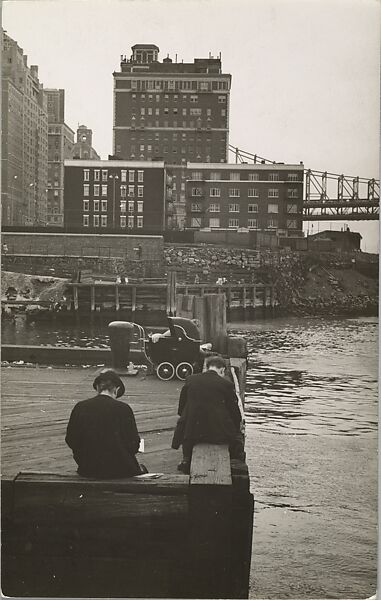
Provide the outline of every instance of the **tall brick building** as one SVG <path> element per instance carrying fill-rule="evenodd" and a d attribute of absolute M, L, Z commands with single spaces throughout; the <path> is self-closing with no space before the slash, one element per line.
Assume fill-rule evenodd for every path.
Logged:
<path fill-rule="evenodd" d="M 110 232 L 127 233 L 161 233 L 165 228 L 165 204 L 171 194 L 171 177 L 162 161 L 129 161 L 109 160 L 105 161 L 89 160 L 66 160 L 65 165 L 65 227 L 67 231 L 106 233 Z"/>
<path fill-rule="evenodd" d="M 121 56 L 120 72 L 114 72 L 114 104 L 113 151 L 115 156 L 128 160 L 162 160 L 173 167 L 173 207 L 167 223 L 168 227 L 185 225 L 185 166 L 187 161 L 198 162 L 226 162 L 228 157 L 229 131 L 229 102 L 231 82 L 231 75 L 222 73 L 221 57 L 195 58 L 193 63 L 177 62 L 168 57 L 159 62 L 159 48 L 151 44 L 137 44 L 132 47 L 132 57 Z"/>
<path fill-rule="evenodd" d="M 2 225 L 17 225 L 46 224 L 47 214 L 48 137 L 47 98 L 38 77 L 38 67 L 34 65 L 28 67 L 27 57 L 15 41 L 2 30 L 2 114 L 1 118 L 2 144 Z"/>
<path fill-rule="evenodd" d="M 62 89 L 46 89 L 48 112 L 48 187 L 47 210 L 47 224 L 55 226 L 63 226 L 64 218 L 64 160 L 69 159 L 73 157 L 74 140 L 74 132 L 65 122 L 65 91 Z"/>
<path fill-rule="evenodd" d="M 281 236 L 302 235 L 303 176 L 304 172 L 304 164 L 226 164 L 188 163 L 187 168 L 186 195 L 186 227 L 194 229 L 207 228 L 251 229 L 275 233 Z"/>

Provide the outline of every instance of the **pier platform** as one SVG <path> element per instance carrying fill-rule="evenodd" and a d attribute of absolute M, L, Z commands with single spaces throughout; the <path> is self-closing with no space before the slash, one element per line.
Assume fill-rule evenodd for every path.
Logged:
<path fill-rule="evenodd" d="M 96 395 L 92 385 L 97 368 L 69 367 L 54 368 L 37 366 L 33 367 L 13 366 L 1 368 L 2 388 L 2 475 L 14 476 L 21 471 L 37 471 L 69 474 L 75 472 L 76 465 L 72 457 L 72 453 L 65 443 L 66 428 L 72 408 L 79 401 Z M 147 466 L 149 472 L 175 473 L 177 464 L 181 459 L 181 452 L 171 449 L 172 434 L 177 420 L 177 412 L 178 400 L 182 382 L 178 380 L 163 382 L 153 375 L 138 374 L 137 376 L 122 376 L 126 389 L 126 394 L 121 398 L 130 405 L 134 412 L 139 433 L 144 440 L 145 452 L 138 454 L 138 460 Z"/>

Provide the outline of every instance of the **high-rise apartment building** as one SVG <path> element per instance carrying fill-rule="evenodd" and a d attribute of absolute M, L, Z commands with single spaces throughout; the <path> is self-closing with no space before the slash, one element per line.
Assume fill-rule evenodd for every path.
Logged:
<path fill-rule="evenodd" d="M 2 30 L 2 223 L 11 225 L 46 224 L 47 204 L 48 136 L 47 97 L 38 78 L 38 67 L 33 65 L 29 68 L 27 64 L 27 57 L 15 41 Z"/>
<path fill-rule="evenodd" d="M 195 58 L 193 63 L 177 62 L 168 57 L 159 63 L 159 47 L 149 44 L 133 45 L 131 57 L 121 56 L 120 72 L 114 72 L 114 103 L 113 152 L 116 157 L 128 160 L 162 160 L 171 165 L 174 179 L 173 198 L 174 214 L 167 226 L 182 226 L 185 222 L 185 184 L 184 167 L 187 161 L 198 162 L 226 162 L 228 157 L 229 131 L 229 98 L 232 75 L 222 73 L 221 57 Z"/>
<path fill-rule="evenodd" d="M 69 159 L 73 157 L 74 142 L 74 131 L 64 123 L 65 113 L 65 91 L 62 89 L 46 89 L 48 112 L 48 187 L 47 210 L 47 224 L 55 226 L 63 226 L 64 222 L 64 160 Z"/>
<path fill-rule="evenodd" d="M 92 130 L 84 125 L 79 125 L 77 129 L 77 140 L 74 146 L 73 152 L 73 156 L 75 159 L 94 160 L 100 160 L 100 157 L 97 153 L 92 146 Z"/>

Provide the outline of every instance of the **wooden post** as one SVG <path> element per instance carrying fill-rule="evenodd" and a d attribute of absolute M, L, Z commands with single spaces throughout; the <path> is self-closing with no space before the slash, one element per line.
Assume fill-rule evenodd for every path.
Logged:
<path fill-rule="evenodd" d="M 95 310 L 95 286 L 93 285 L 91 285 L 90 290 L 91 312 L 94 312 Z"/>
<path fill-rule="evenodd" d="M 242 290 L 242 305 L 243 309 L 246 309 L 246 287 L 243 287 Z"/>
<path fill-rule="evenodd" d="M 267 288 L 264 284 L 263 289 L 263 309 L 265 310 L 267 306 Z"/>
<path fill-rule="evenodd" d="M 177 279 L 175 271 L 169 271 L 167 275 L 167 294 L 166 311 L 169 316 L 174 316 L 176 312 L 176 281 Z M 187 294 L 187 286 L 185 292 Z"/>
<path fill-rule="evenodd" d="M 273 310 L 274 307 L 274 287 L 272 284 L 270 287 L 270 305 Z"/>
<path fill-rule="evenodd" d="M 75 285 L 73 287 L 74 306 L 75 311 L 78 311 L 79 306 L 78 297 L 78 287 L 79 286 Z"/>
<path fill-rule="evenodd" d="M 204 296 L 195 296 L 194 301 L 194 318 L 198 320 L 199 324 L 200 336 L 202 341 L 205 342 L 210 341 L 207 339 L 206 316 L 206 305 Z"/>
<path fill-rule="evenodd" d="M 232 291 L 231 290 L 231 285 L 229 285 L 227 289 L 227 308 L 230 308 L 231 304 Z"/>
<path fill-rule="evenodd" d="M 118 284 L 115 284 L 115 308 L 117 312 L 120 310 L 119 292 L 119 288 Z"/>
<path fill-rule="evenodd" d="M 252 298 L 253 308 L 255 308 L 256 300 L 256 285 L 253 285 L 252 290 Z"/>
<path fill-rule="evenodd" d="M 200 444 L 193 448 L 190 477 L 189 513 L 190 553 L 190 571 L 193 575 L 189 582 L 189 597 L 198 598 L 231 598 L 231 578 L 230 565 L 231 553 L 235 551 L 231 546 L 232 506 L 232 482 L 229 452 L 227 445 Z"/>
<path fill-rule="evenodd" d="M 206 341 L 211 342 L 213 350 L 214 350 L 223 354 L 226 353 L 227 335 L 226 312 L 226 298 L 224 294 L 207 294 L 204 296 L 206 303 L 206 329 L 205 333 L 207 338 Z"/>
<path fill-rule="evenodd" d="M 136 308 L 136 304 L 137 290 L 136 286 L 133 286 L 131 289 L 131 306 L 132 320 L 134 320 Z"/>

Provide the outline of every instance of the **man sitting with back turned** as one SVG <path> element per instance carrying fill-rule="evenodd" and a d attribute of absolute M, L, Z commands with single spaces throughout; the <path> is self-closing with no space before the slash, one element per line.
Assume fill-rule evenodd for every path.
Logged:
<path fill-rule="evenodd" d="M 172 443 L 172 448 L 178 449 L 182 443 L 183 449 L 183 460 L 178 469 L 189 474 L 192 451 L 194 445 L 198 443 L 228 444 L 231 458 L 242 458 L 243 452 L 243 439 L 240 432 L 241 416 L 233 383 L 224 377 L 225 371 L 225 360 L 220 356 L 211 356 L 205 359 L 206 371 L 188 377 L 180 393 L 178 413 L 180 417 L 177 424 Z"/>
<path fill-rule="evenodd" d="M 138 463 L 135 456 L 139 448 L 140 440 L 133 412 L 129 405 L 116 399 L 123 395 L 125 391 L 124 384 L 116 372 L 110 369 L 105 369 L 95 378 L 93 386 L 97 393 L 96 397 L 78 402 L 73 408 L 67 428 L 66 442 L 73 452 L 74 459 L 78 465 L 77 471 L 81 476 L 95 478 L 118 478 L 134 476 L 147 472 L 146 468 Z"/>

